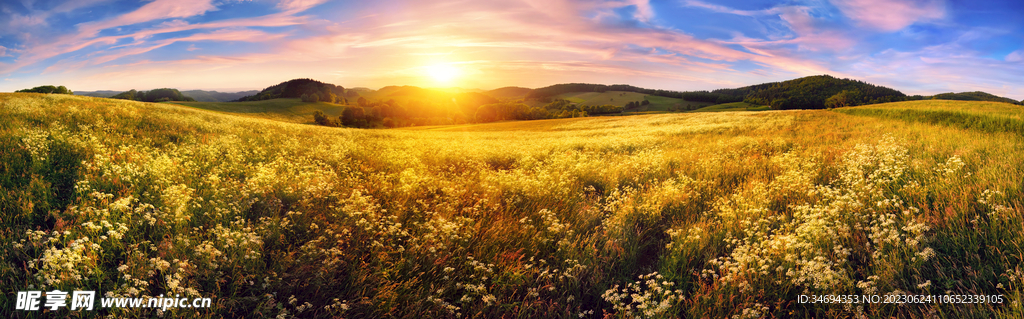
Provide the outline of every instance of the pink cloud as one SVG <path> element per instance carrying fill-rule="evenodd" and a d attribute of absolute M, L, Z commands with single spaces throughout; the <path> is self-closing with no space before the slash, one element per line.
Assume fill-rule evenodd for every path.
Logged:
<path fill-rule="evenodd" d="M 746 16 L 758 16 L 762 15 L 775 14 L 779 13 L 779 8 L 774 8 L 762 10 L 739 10 L 720 5 L 712 4 L 696 0 L 687 0 L 682 3 L 688 6 L 701 8 L 713 11 L 715 12 L 732 14 Z"/>
<path fill-rule="evenodd" d="M 93 36 L 102 30 L 122 26 L 163 19 L 174 18 L 181 18 L 190 17 L 203 14 L 218 9 L 213 5 L 212 0 L 155 0 L 134 11 L 124 14 L 112 19 L 102 21 L 83 23 L 78 25 L 79 29 L 84 35 Z"/>
<path fill-rule="evenodd" d="M 830 0 L 833 4 L 841 10 L 844 15 L 853 20 L 862 26 L 888 32 L 900 30 L 914 23 L 932 21 L 944 18 L 946 14 L 944 0 Z"/>
<path fill-rule="evenodd" d="M 1004 60 L 1008 62 L 1019 62 L 1024 61 L 1024 50 L 1019 50 L 1012 52 L 1006 56 Z"/>
<path fill-rule="evenodd" d="M 277 7 L 285 11 L 286 12 L 295 13 L 304 11 L 308 9 L 326 2 L 326 0 L 282 0 L 278 3 Z"/>

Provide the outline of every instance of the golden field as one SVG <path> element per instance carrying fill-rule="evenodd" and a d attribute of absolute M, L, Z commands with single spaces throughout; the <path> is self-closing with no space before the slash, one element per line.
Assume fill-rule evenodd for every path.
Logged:
<path fill-rule="evenodd" d="M 512 318 L 959 318 L 1022 317 L 1024 218 L 1024 139 L 1014 129 L 1024 113 L 1019 108 L 975 102 L 901 102 L 837 110 L 686 113 L 514 122 L 404 130 L 360 130 L 303 125 L 197 110 L 179 106 L 60 95 L 0 94 L 0 251 L 0 314 L 31 316 L 325 318 L 409 317 Z M 102 309 L 90 312 L 27 313 L 13 310 L 15 292 L 28 289 L 95 290 L 107 296 L 176 295 L 214 298 L 211 309 Z M 1003 304 L 808 304 L 798 302 L 800 295 L 1003 295 Z M 969 115 L 966 120 L 935 120 L 915 112 Z M 997 118 L 997 130 L 970 116 Z"/>

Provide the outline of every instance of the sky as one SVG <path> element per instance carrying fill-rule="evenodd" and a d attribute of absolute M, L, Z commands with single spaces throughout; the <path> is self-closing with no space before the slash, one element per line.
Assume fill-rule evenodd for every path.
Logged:
<path fill-rule="evenodd" d="M 232 91 L 260 89 L 295 78 L 310 78 L 347 87 L 379 88 L 390 85 L 492 89 L 506 86 L 539 87 L 560 83 L 628 84 L 648 88 L 687 91 L 737 87 L 823 74 L 886 86 L 911 94 L 929 95 L 946 92 L 981 91 L 1024 100 L 1024 1 L 915 0 L 724 0 L 614 0 L 610 1 L 548 0 L 327 1 L 323 0 L 0 0 L 0 93 L 42 85 L 64 85 L 74 91 L 169 88 Z"/>

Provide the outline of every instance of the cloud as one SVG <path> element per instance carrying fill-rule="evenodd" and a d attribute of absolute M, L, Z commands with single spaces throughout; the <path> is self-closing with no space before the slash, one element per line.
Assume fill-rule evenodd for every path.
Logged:
<path fill-rule="evenodd" d="M 781 11 L 778 7 L 762 10 L 739 10 L 720 5 L 707 3 L 705 2 L 694 0 L 684 0 L 681 4 L 688 6 L 706 9 L 714 12 L 723 13 L 746 16 L 756 16 L 777 14 Z"/>
<path fill-rule="evenodd" d="M 946 16 L 946 10 L 944 0 L 830 0 L 845 16 L 856 22 L 859 26 L 887 32 L 897 31 L 917 22 L 927 22 L 941 19 Z"/>
<path fill-rule="evenodd" d="M 6 57 L 11 55 L 7 54 L 8 49 L 6 47 L 2 46 L 0 46 L 0 57 Z"/>
<path fill-rule="evenodd" d="M 1005 57 L 1004 60 L 1008 62 L 1019 62 L 1024 61 L 1024 50 L 1019 50 L 1012 52 Z"/>
<path fill-rule="evenodd" d="M 277 8 L 281 9 L 287 12 L 295 13 L 304 11 L 308 9 L 326 2 L 326 0 L 282 0 L 278 3 Z"/>
<path fill-rule="evenodd" d="M 211 0 L 156 0 L 142 6 L 141 8 L 108 20 L 83 23 L 78 25 L 80 32 L 87 36 L 95 36 L 98 32 L 106 29 L 157 20 L 172 18 L 183 18 L 201 15 L 209 11 L 213 11 L 217 9 L 213 4 Z"/>

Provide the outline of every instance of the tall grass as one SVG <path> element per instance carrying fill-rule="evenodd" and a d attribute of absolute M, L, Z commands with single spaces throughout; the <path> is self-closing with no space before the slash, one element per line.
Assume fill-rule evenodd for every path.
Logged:
<path fill-rule="evenodd" d="M 459 131 L 348 130 L 243 118 L 174 106 L 71 96 L 0 94 L 0 125 L 3 225 L 0 235 L 0 314 L 21 318 L 33 313 L 12 310 L 16 290 L 93 290 L 113 296 L 183 295 L 215 298 L 212 309 L 104 309 L 92 312 L 59 312 L 56 316 L 191 317 L 546 317 L 747 318 L 770 317 L 1013 317 L 1020 314 L 1022 241 L 1021 190 L 1024 162 L 1020 136 L 818 111 L 670 114 L 521 123 L 459 127 Z M 1005 304 L 845 305 L 799 304 L 800 294 L 1003 294 Z"/>

